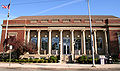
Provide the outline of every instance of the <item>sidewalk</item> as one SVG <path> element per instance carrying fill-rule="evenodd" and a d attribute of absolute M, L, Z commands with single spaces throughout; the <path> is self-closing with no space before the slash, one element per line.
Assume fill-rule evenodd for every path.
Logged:
<path fill-rule="evenodd" d="M 7 68 L 5 67 L 16 68 L 37 68 L 50 69 L 62 69 L 60 68 L 65 69 L 90 69 L 99 68 L 112 69 L 113 68 L 114 69 L 115 68 L 120 69 L 120 64 L 110 64 L 100 65 L 98 64 L 94 66 L 96 67 L 92 67 L 92 65 L 90 64 L 67 64 L 53 63 L 25 63 L 21 64 L 17 63 L 11 63 L 10 67 L 9 64 L 10 63 L 0 63 L 0 67 L 4 67 Z"/>

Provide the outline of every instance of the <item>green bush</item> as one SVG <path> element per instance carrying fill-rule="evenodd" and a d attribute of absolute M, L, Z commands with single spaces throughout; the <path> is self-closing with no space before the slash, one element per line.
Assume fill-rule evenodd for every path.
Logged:
<path fill-rule="evenodd" d="M 57 63 L 58 62 L 58 58 L 54 56 L 50 56 L 49 61 L 51 63 Z"/>
<path fill-rule="evenodd" d="M 33 63 L 33 59 L 28 59 L 29 64 L 30 63 Z"/>
<path fill-rule="evenodd" d="M 46 58 L 45 63 L 48 63 L 48 60 Z"/>
<path fill-rule="evenodd" d="M 92 57 L 82 56 L 80 57 L 76 60 L 77 63 L 86 64 L 92 64 L 93 61 L 91 60 L 93 60 Z M 99 60 L 99 58 L 95 58 L 95 63 L 98 63 L 96 64 L 100 63 Z"/>
<path fill-rule="evenodd" d="M 118 62 L 118 55 L 112 55 L 112 58 L 114 62 Z"/>
<path fill-rule="evenodd" d="M 58 62 L 58 58 L 54 56 L 52 56 L 48 59 L 43 58 L 41 59 L 11 59 L 11 62 L 24 63 L 28 62 L 29 63 L 57 63 Z M 0 59 L 0 61 L 5 62 L 9 62 L 9 59 Z"/>
<path fill-rule="evenodd" d="M 78 58 L 77 61 L 77 62 L 82 63 L 82 64 L 87 63 L 88 57 L 86 56 L 82 56 Z"/>
<path fill-rule="evenodd" d="M 8 60 L 7 58 L 5 62 L 9 62 L 9 58 Z"/>
<path fill-rule="evenodd" d="M 33 63 L 38 63 L 38 59 L 33 59 Z"/>
<path fill-rule="evenodd" d="M 15 59 L 15 62 L 19 62 L 19 60 L 17 59 Z"/>

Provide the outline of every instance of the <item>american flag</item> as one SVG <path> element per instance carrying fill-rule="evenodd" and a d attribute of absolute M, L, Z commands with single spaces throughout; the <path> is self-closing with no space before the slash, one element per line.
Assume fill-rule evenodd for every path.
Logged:
<path fill-rule="evenodd" d="M 5 8 L 10 9 L 10 4 L 6 5 L 8 6 L 2 5 L 2 8 Z"/>

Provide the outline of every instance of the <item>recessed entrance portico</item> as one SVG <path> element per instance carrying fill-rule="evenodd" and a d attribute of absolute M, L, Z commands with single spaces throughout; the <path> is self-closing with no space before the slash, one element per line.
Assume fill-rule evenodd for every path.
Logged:
<path fill-rule="evenodd" d="M 54 27 L 55 28 L 50 28 L 47 30 L 48 29 L 43 30 L 39 29 L 40 31 L 41 32 L 37 31 L 35 32 L 38 32 L 38 35 L 37 35 L 39 43 L 38 41 L 37 45 L 41 44 L 40 45 L 38 51 L 40 51 L 40 55 L 45 55 L 49 56 L 53 55 L 58 56 L 60 55 L 60 58 L 64 61 L 70 56 L 72 56 L 72 60 L 73 60 L 77 57 L 81 56 L 82 55 L 91 55 L 90 40 L 89 31 L 88 29 L 80 28 L 75 28 L 69 27 L 71 28 L 65 28 L 63 29 L 65 30 L 60 30 L 64 28 L 60 28 L 62 27 L 58 28 Z M 104 31 L 102 30 L 96 30 L 98 31 L 94 31 L 94 35 L 95 33 L 94 37 L 96 37 L 94 40 L 95 49 L 95 53 L 101 54 L 100 51 L 103 50 L 101 51 L 105 51 L 104 47 L 105 48 L 106 48 L 104 42 L 103 44 L 103 39 L 106 37 L 102 35 L 101 37 L 102 32 L 104 35 Z M 28 35 L 32 35 L 31 31 L 32 32 L 30 29 L 30 34 Z M 27 38 L 29 38 L 28 36 Z M 99 50 L 100 48 L 101 50 Z M 95 40 L 96 39 L 96 42 Z"/>

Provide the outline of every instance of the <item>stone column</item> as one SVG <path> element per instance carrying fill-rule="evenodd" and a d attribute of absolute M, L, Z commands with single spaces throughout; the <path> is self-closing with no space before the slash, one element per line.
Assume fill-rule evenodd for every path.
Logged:
<path fill-rule="evenodd" d="M 28 30 L 27 33 L 27 43 L 29 43 L 30 39 L 30 30 Z"/>
<path fill-rule="evenodd" d="M 26 42 L 26 30 L 24 30 L 24 42 Z"/>
<path fill-rule="evenodd" d="M 108 31 L 104 30 L 105 36 L 105 53 L 107 56 L 108 52 L 108 43 L 107 36 L 107 32 Z"/>
<path fill-rule="evenodd" d="M 52 30 L 49 30 L 49 55 L 51 55 L 51 34 Z"/>
<path fill-rule="evenodd" d="M 85 35 L 85 30 L 82 30 L 83 34 L 83 43 L 84 55 L 86 55 L 86 46 Z"/>
<path fill-rule="evenodd" d="M 74 30 L 71 30 L 72 40 L 72 59 L 73 61 L 75 56 L 74 49 L 74 43 L 75 45 L 74 38 Z"/>
<path fill-rule="evenodd" d="M 38 54 L 40 54 L 40 32 L 42 31 L 38 30 Z"/>
<path fill-rule="evenodd" d="M 82 29 L 81 31 L 81 50 L 83 55 L 84 53 L 84 52 L 83 49 L 84 51 L 83 46 L 83 38 Z"/>
<path fill-rule="evenodd" d="M 97 54 L 97 43 L 96 34 L 96 30 L 94 30 L 94 40 L 95 50 L 95 54 Z"/>
<path fill-rule="evenodd" d="M 60 63 L 62 63 L 63 50 L 63 37 L 62 36 L 63 30 L 60 30 Z"/>

